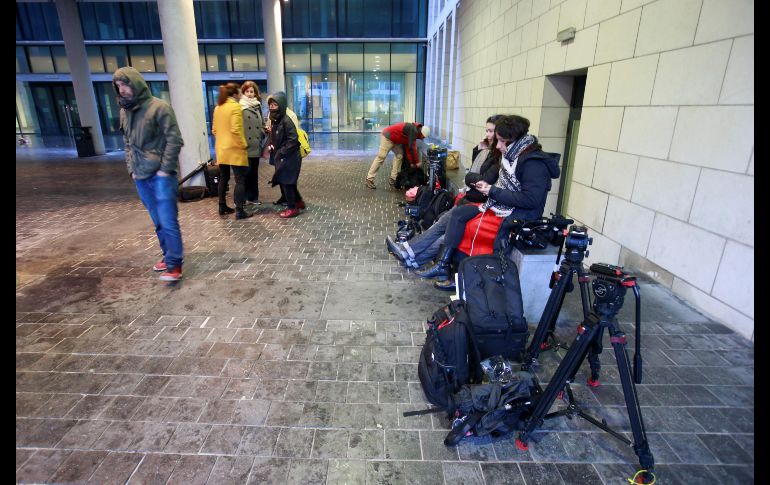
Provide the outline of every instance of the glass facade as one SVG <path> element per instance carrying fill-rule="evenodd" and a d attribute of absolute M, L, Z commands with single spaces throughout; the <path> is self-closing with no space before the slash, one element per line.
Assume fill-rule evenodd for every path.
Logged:
<path fill-rule="evenodd" d="M 396 122 L 421 118 L 425 74 L 425 38 L 427 26 L 427 0 L 292 0 L 281 2 L 286 89 L 290 106 L 300 117 L 303 128 L 309 132 L 372 132 Z M 119 67 L 129 65 L 144 73 L 166 73 L 166 61 L 163 51 L 157 5 L 155 1 L 122 2 L 78 1 L 78 5 L 90 70 L 95 74 L 112 72 Z M 209 120 L 218 85 L 233 80 L 229 72 L 264 72 L 266 68 L 260 0 L 194 0 L 193 5 L 199 44 L 200 70 L 209 76 L 202 86 Z M 48 116 L 46 123 L 33 121 L 39 113 L 25 112 L 19 104 L 31 99 L 36 101 L 35 92 L 55 105 L 63 91 L 59 88 L 46 91 L 44 96 L 38 85 L 48 83 L 43 75 L 69 73 L 69 68 L 54 2 L 17 2 L 16 21 L 16 39 L 24 43 L 16 46 L 16 70 L 32 83 L 17 83 L 17 126 L 21 117 L 33 120 L 20 125 L 52 128 L 54 117 Z M 116 107 L 110 82 L 94 82 L 105 134 L 114 133 Z M 165 81 L 152 81 L 151 89 L 168 98 L 168 87 Z M 262 91 L 266 88 L 264 79 L 256 79 Z M 212 80 L 211 75 L 219 72 L 228 74 Z M 320 40 L 302 42 L 304 38 Z"/>

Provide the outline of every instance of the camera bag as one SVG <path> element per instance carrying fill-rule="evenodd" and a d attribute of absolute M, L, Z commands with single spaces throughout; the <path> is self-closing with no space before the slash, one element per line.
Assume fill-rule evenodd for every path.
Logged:
<path fill-rule="evenodd" d="M 445 189 L 440 189 L 433 193 L 430 200 L 425 209 L 420 211 L 420 224 L 423 229 L 428 229 L 438 218 L 443 213 L 450 209 L 454 203 L 454 198 L 451 192 Z M 431 194 L 431 191 L 427 191 L 427 194 Z"/>
<path fill-rule="evenodd" d="M 493 254 L 471 256 L 460 262 L 457 273 L 458 283 L 458 293 L 464 304 L 462 312 L 466 314 L 457 317 L 461 320 L 466 321 L 470 327 L 480 354 L 480 361 L 497 354 L 507 359 L 520 362 L 529 336 L 528 327 L 524 314 L 518 270 L 514 262 L 507 257 L 507 251 L 498 251 Z"/>
<path fill-rule="evenodd" d="M 435 312 L 427 322 L 426 339 L 421 351 L 418 362 L 418 377 L 425 396 L 429 402 L 441 410 L 454 411 L 453 395 L 459 391 L 463 385 L 473 382 L 480 382 L 480 369 L 478 355 L 473 339 L 465 322 L 456 320 L 462 309 L 462 303 L 452 302 Z"/>

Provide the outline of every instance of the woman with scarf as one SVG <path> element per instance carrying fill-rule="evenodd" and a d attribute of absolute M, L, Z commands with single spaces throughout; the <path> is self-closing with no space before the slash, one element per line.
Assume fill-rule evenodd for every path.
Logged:
<path fill-rule="evenodd" d="M 551 187 L 551 179 L 558 178 L 560 171 L 559 164 L 560 154 L 543 152 L 541 146 L 534 135 L 528 134 L 529 122 L 526 118 L 515 115 L 506 115 L 495 122 L 495 134 L 498 141 L 497 147 L 503 153 L 497 182 L 493 186 L 482 179 L 474 184 L 476 189 L 489 198 L 480 207 L 469 205 L 454 210 L 445 233 L 444 247 L 433 265 L 415 273 L 424 278 L 438 277 L 443 280 L 448 279 L 451 262 L 456 250 L 463 238 L 466 223 L 478 213 L 491 209 L 497 217 L 505 218 L 509 216 L 523 220 L 533 220 L 541 217 L 545 206 L 547 194 Z"/>
<path fill-rule="evenodd" d="M 262 110 L 260 90 L 254 81 L 245 81 L 241 87 L 242 95 L 239 102 L 242 109 L 244 128 L 244 133 L 248 147 L 247 152 L 249 169 L 245 179 L 245 193 L 246 203 L 256 206 L 261 205 L 259 198 L 258 177 L 259 159 L 262 148 L 262 142 L 265 136 L 265 125 Z"/>
<path fill-rule="evenodd" d="M 215 145 L 216 163 L 220 168 L 220 176 L 218 189 L 219 203 L 219 214 L 224 215 L 235 212 L 235 219 L 243 219 L 253 216 L 244 210 L 245 198 L 245 178 L 248 171 L 247 144 L 244 136 L 242 111 L 238 101 L 242 95 L 238 84 L 230 82 L 219 87 L 219 95 L 213 115 L 212 132 L 215 138 Z M 226 205 L 226 193 L 232 167 L 235 179 L 235 186 L 233 197 L 236 208 L 234 210 Z"/>
<path fill-rule="evenodd" d="M 287 209 L 279 213 L 280 218 L 296 217 L 299 213 L 297 183 L 301 167 L 298 136 L 295 124 L 287 115 L 287 98 L 284 92 L 280 91 L 268 96 L 268 102 L 270 125 L 268 147 L 270 154 L 270 163 L 274 165 L 275 171 L 270 186 L 280 185 L 282 193 L 286 200 Z"/>

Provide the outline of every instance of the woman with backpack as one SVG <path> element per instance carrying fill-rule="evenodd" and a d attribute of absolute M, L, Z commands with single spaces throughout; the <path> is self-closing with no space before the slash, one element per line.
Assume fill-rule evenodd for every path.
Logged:
<path fill-rule="evenodd" d="M 245 180 L 245 190 L 246 204 L 257 206 L 262 204 L 259 200 L 258 175 L 259 159 L 262 148 L 262 143 L 265 136 L 265 126 L 259 89 L 254 81 L 245 81 L 241 87 L 242 95 L 239 102 L 242 109 L 244 129 L 244 133 L 248 147 L 247 152 L 249 168 Z"/>
<path fill-rule="evenodd" d="M 287 209 L 279 213 L 280 218 L 287 218 L 296 217 L 299 213 L 297 183 L 301 168 L 300 144 L 299 143 L 296 124 L 287 116 L 287 98 L 284 92 L 278 91 L 267 98 L 271 125 L 269 134 L 268 147 L 270 155 L 270 163 L 275 166 L 275 171 L 271 181 L 271 186 L 280 185 L 282 193 L 286 200 Z"/>

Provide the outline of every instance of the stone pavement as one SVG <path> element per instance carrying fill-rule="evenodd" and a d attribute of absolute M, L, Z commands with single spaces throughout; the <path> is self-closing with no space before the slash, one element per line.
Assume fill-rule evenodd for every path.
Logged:
<path fill-rule="evenodd" d="M 377 176 L 378 190 L 365 189 L 363 181 L 373 152 L 341 155 L 315 150 L 305 161 L 299 187 L 309 207 L 296 219 L 280 220 L 272 203 L 280 193 L 266 185 L 273 168 L 261 165 L 261 207 L 254 218 L 240 221 L 218 216 L 215 198 L 179 205 L 185 249 L 184 281 L 169 285 L 158 281 L 150 266 L 159 259 L 159 248 L 149 220 L 125 171 L 121 152 L 87 159 L 20 151 L 16 165 L 16 481 L 24 483 L 272 483 L 493 484 L 624 483 L 639 467 L 632 449 L 581 419 L 548 421 L 526 453 L 515 448 L 511 440 L 470 439 L 451 449 L 442 444 L 449 423 L 439 414 L 404 418 L 402 412 L 426 407 L 416 372 L 425 318 L 447 300 L 447 295 L 405 271 L 386 252 L 382 239 L 395 231 L 400 194 L 387 186 L 388 161 Z M 754 352 L 752 343 L 689 308 L 657 284 L 642 281 L 644 383 L 637 387 L 660 484 L 727 483 L 744 484 L 754 482 Z M 629 437 L 630 433 L 613 356 L 606 346 L 601 388 L 585 387 L 586 369 L 581 369 L 574 390 L 590 411 Z M 559 337 L 570 341 L 580 312 L 579 297 L 569 294 L 560 318 Z M 546 382 L 560 356 L 550 351 L 542 356 L 541 375 Z M 632 336 L 633 298 L 629 297 L 620 319 Z"/>

